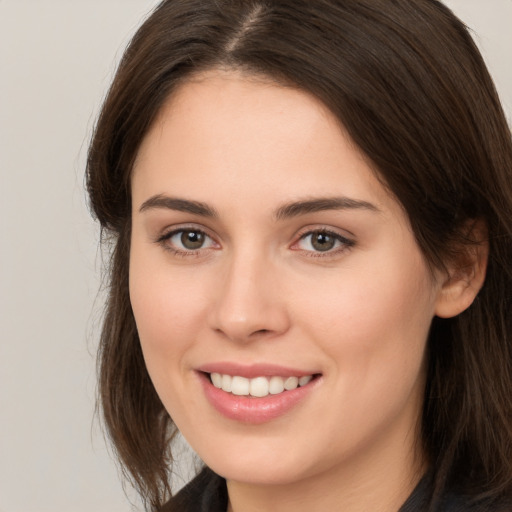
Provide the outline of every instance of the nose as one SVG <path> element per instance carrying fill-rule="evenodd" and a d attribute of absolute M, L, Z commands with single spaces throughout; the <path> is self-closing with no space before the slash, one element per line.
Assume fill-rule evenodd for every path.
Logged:
<path fill-rule="evenodd" d="M 274 338 L 286 332 L 290 326 L 290 321 L 285 296 L 279 291 L 279 269 L 270 262 L 268 258 L 253 256 L 240 256 L 234 256 L 227 262 L 217 278 L 218 287 L 214 296 L 210 313 L 210 325 L 212 329 L 231 340 L 244 343 L 263 338 Z"/>

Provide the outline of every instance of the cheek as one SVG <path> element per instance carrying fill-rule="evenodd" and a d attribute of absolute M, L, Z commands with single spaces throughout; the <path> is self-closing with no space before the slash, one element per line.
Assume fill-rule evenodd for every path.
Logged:
<path fill-rule="evenodd" d="M 204 308 L 200 299 L 201 291 L 200 281 L 181 278 L 179 273 L 171 273 L 163 257 L 163 261 L 153 261 L 135 246 L 132 250 L 130 262 L 130 299 L 144 356 L 148 370 L 156 386 L 160 373 L 165 373 L 167 378 L 171 378 L 176 369 L 182 370 L 183 364 L 182 356 L 198 337 L 198 333 L 202 324 L 200 320 L 203 314 Z"/>
<path fill-rule="evenodd" d="M 351 267 L 328 286 L 315 287 L 313 283 L 309 283 L 310 294 L 300 307 L 301 312 L 296 316 L 302 319 L 302 329 L 321 346 L 324 352 L 329 355 L 332 372 L 338 378 L 337 385 L 340 396 L 353 397 L 361 406 L 365 401 L 370 408 L 384 406 L 388 396 L 400 401 L 405 399 L 422 375 L 425 347 L 434 309 L 432 286 L 429 274 L 422 260 L 419 256 L 407 265 L 402 264 L 407 259 L 396 258 L 383 269 L 381 265 L 363 265 L 361 271 Z"/>
<path fill-rule="evenodd" d="M 417 338 L 419 334 L 427 331 L 433 317 L 434 303 L 430 291 L 431 286 L 425 273 L 405 272 L 400 271 L 385 273 L 380 270 L 374 271 L 366 269 L 362 272 L 350 269 L 338 278 L 332 279 L 327 287 L 324 282 L 317 285 L 313 282 L 307 284 L 308 293 L 301 296 L 298 301 L 301 312 L 297 317 L 304 319 L 304 328 L 309 328 L 321 338 L 332 344 L 333 349 L 339 345 L 338 341 L 346 340 L 360 347 L 373 345 L 377 339 L 385 340 L 391 338 L 398 344 L 406 338 Z"/>
<path fill-rule="evenodd" d="M 173 421 L 179 425 L 188 417 L 188 410 L 194 407 L 194 397 L 190 397 L 188 390 L 190 374 L 190 364 L 186 356 L 200 337 L 199 333 L 204 322 L 202 318 L 204 309 L 199 298 L 201 294 L 198 283 L 183 279 L 175 273 L 171 273 L 167 265 L 152 261 L 133 248 L 130 263 L 130 297 L 146 367 L 156 391 L 168 412 L 172 411 Z M 188 399 L 182 400 L 185 395 Z"/>

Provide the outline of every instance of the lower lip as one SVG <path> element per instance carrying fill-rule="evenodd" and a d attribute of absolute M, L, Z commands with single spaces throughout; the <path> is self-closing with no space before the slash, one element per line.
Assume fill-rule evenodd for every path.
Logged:
<path fill-rule="evenodd" d="M 206 397 L 214 408 L 225 417 L 239 422 L 255 424 L 259 424 L 267 422 L 277 418 L 283 415 L 296 406 L 315 388 L 321 378 L 315 378 L 306 385 L 302 386 L 290 391 L 285 391 L 279 394 L 258 398 L 247 396 L 240 396 L 229 393 L 215 387 L 212 383 L 208 375 L 200 373 L 201 380 Z"/>

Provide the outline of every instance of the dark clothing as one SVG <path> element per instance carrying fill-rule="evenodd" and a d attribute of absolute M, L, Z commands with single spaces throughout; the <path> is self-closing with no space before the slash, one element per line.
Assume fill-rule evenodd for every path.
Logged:
<path fill-rule="evenodd" d="M 225 480 L 206 467 L 201 472 L 161 509 L 161 512 L 227 512 L 228 498 L 227 489 Z"/>
<path fill-rule="evenodd" d="M 227 489 L 225 480 L 206 467 L 202 472 L 186 486 L 168 503 L 162 508 L 160 512 L 226 512 L 228 501 Z M 435 508 L 435 512 L 512 512 L 512 502 L 490 504 L 475 503 L 471 504 L 470 500 L 452 493 L 447 493 L 440 501 L 439 505 Z M 427 474 L 419 483 L 411 495 L 397 512 L 427 512 L 430 496 L 430 479 Z M 278 505 L 275 512 L 279 512 Z"/>

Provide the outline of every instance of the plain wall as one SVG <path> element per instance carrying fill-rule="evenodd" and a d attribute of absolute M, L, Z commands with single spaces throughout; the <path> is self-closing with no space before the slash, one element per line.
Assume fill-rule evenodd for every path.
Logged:
<path fill-rule="evenodd" d="M 114 463 L 109 456 L 94 416 L 95 386 L 95 353 L 102 300 L 96 294 L 100 283 L 101 260 L 98 250 L 98 228 L 89 217 L 83 186 L 85 154 L 93 123 L 123 48 L 144 15 L 157 3 L 152 0 L 0 0 L 0 451 L 0 512 L 114 512 L 132 509 L 122 489 Z M 446 0 L 473 30 L 495 79 L 510 120 L 512 116 L 512 0 Z"/>

